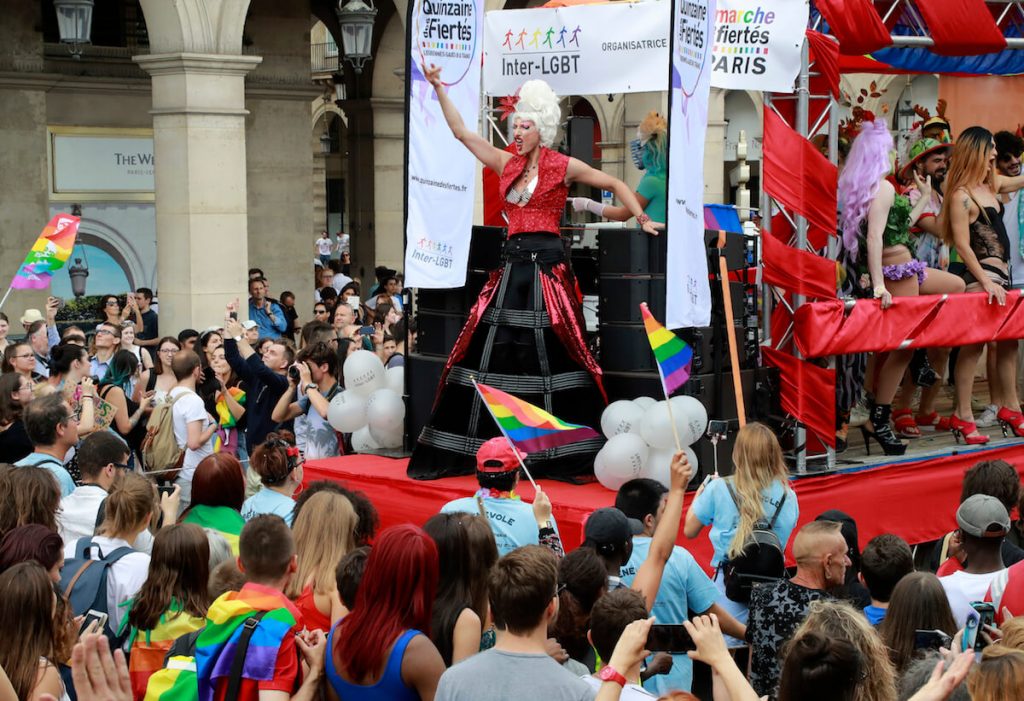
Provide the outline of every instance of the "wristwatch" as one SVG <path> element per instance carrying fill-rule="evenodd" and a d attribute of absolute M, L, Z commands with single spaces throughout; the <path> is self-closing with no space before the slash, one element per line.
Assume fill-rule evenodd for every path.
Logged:
<path fill-rule="evenodd" d="M 311 389 L 316 389 L 318 388 L 317 384 L 313 383 L 307 383 L 307 384 L 303 386 L 303 393 L 307 392 Z"/>
<path fill-rule="evenodd" d="M 609 665 L 605 665 L 600 671 L 597 678 L 604 682 L 613 682 L 625 688 L 627 681 L 625 677 Z"/>

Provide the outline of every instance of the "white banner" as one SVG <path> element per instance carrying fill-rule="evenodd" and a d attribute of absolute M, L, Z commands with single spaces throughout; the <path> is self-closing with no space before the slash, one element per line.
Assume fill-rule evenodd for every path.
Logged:
<path fill-rule="evenodd" d="M 801 61 L 801 50 L 808 21 L 809 7 L 808 0 L 773 0 L 769 3 L 764 0 L 718 0 L 716 4 L 711 85 L 717 88 L 783 92 L 792 92 Z"/>
<path fill-rule="evenodd" d="M 484 92 L 496 96 L 512 95 L 524 81 L 534 78 L 544 79 L 558 95 L 577 95 L 661 91 L 665 89 L 664 72 L 668 55 L 668 16 L 670 4 L 667 0 L 653 0 L 647 2 L 493 11 L 486 14 L 484 41 Z"/>
<path fill-rule="evenodd" d="M 449 96 L 469 128 L 477 129 L 480 109 L 480 76 L 483 0 L 416 0 L 412 15 L 410 37 L 411 64 L 407 84 L 410 91 L 407 137 L 409 141 L 407 175 L 408 211 L 405 265 L 406 284 L 410 287 L 431 288 L 450 288 L 464 286 L 472 227 L 476 170 L 475 157 L 451 134 L 433 89 L 422 74 L 421 64 L 440 66 Z"/>
<path fill-rule="evenodd" d="M 711 300 L 704 235 L 703 206 L 704 175 L 703 169 L 712 58 L 711 42 L 714 26 L 715 0 L 675 0 L 672 19 L 672 49 L 669 121 L 669 151 L 667 229 L 668 240 L 666 326 L 670 328 L 702 327 L 710 325 Z"/>

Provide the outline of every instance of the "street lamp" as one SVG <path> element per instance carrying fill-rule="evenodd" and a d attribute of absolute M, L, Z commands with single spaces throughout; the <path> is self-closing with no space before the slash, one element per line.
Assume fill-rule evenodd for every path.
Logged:
<path fill-rule="evenodd" d="M 321 155 L 329 155 L 332 150 L 332 139 L 326 127 L 325 130 L 319 139 Z"/>
<path fill-rule="evenodd" d="M 86 279 L 89 275 L 88 263 L 84 245 L 81 245 L 82 254 L 85 259 L 83 263 L 83 258 L 75 258 L 73 265 L 68 266 L 68 273 L 70 278 L 73 295 L 77 298 L 80 298 L 85 295 L 86 289 Z M 81 218 L 82 214 L 81 204 L 75 203 L 71 205 L 71 215 Z"/>
<path fill-rule="evenodd" d="M 371 56 L 374 21 L 378 10 L 371 4 L 367 5 L 363 0 L 349 0 L 343 7 L 341 4 L 343 0 L 339 0 L 339 6 L 337 12 L 342 38 L 342 44 L 345 60 L 351 64 L 357 74 L 361 74 L 363 65 Z"/>
<path fill-rule="evenodd" d="M 56 11 L 60 39 L 61 43 L 67 44 L 70 54 L 76 59 L 80 59 L 82 52 L 81 45 L 91 43 L 91 29 L 94 0 L 52 0 Z"/>

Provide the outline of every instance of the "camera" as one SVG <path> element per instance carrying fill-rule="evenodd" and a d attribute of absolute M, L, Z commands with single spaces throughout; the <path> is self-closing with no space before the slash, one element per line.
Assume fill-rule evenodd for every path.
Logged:
<path fill-rule="evenodd" d="M 288 368 L 288 377 L 297 384 L 300 380 L 300 374 L 298 368 L 294 366 Z"/>

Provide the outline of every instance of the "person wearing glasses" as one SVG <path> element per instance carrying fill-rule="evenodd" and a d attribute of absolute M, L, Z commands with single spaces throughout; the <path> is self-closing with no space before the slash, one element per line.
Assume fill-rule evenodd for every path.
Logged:
<path fill-rule="evenodd" d="M 35 373 L 36 358 L 31 345 L 27 342 L 15 342 L 8 345 L 3 354 L 3 361 L 0 374 L 18 374 L 33 384 L 46 378 Z"/>
<path fill-rule="evenodd" d="M 81 474 L 81 485 L 62 499 L 57 518 L 59 533 L 65 544 L 71 544 L 83 537 L 91 537 L 94 533 L 98 520 L 100 508 L 112 488 L 123 476 L 128 469 L 128 449 L 124 442 L 111 431 L 99 431 L 85 438 L 77 449 L 78 464 Z M 133 548 L 147 553 L 151 552 L 153 537 L 148 529 L 141 532 L 133 544 Z"/>
<path fill-rule="evenodd" d="M 122 321 L 131 318 L 139 327 L 144 323 L 134 294 L 128 293 L 126 297 L 126 305 L 122 308 L 119 296 L 109 294 L 101 297 L 99 313 L 106 322 L 119 327 Z"/>
<path fill-rule="evenodd" d="M 105 376 L 109 368 L 110 361 L 114 354 L 120 349 L 121 335 L 120 323 L 103 322 L 97 326 L 93 342 L 94 351 L 90 361 L 90 375 L 97 379 Z"/>
<path fill-rule="evenodd" d="M 65 459 L 68 453 L 79 442 L 79 425 L 78 418 L 62 397 L 55 393 L 30 401 L 24 412 L 24 420 L 27 433 L 33 444 L 34 452 L 15 463 L 16 467 L 31 466 L 45 468 L 53 474 L 59 485 L 62 497 L 71 494 L 75 487 L 74 481 L 65 466 Z"/>
<path fill-rule="evenodd" d="M 33 452 L 33 447 L 26 431 L 22 417 L 25 408 L 32 398 L 32 381 L 14 372 L 0 376 L 0 463 L 13 463 L 25 457 Z"/>

